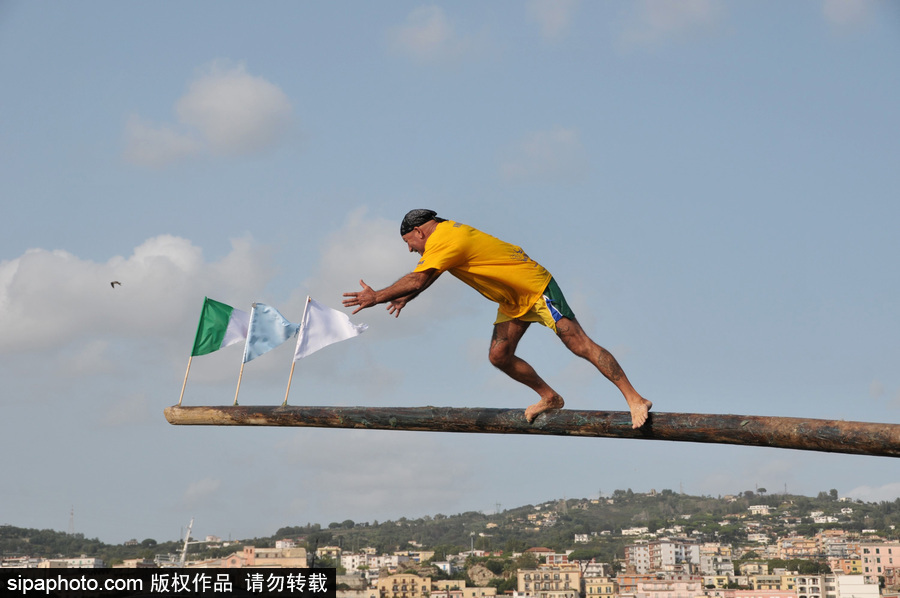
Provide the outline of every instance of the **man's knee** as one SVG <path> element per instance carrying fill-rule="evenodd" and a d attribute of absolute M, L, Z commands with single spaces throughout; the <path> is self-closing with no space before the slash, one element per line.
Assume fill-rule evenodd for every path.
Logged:
<path fill-rule="evenodd" d="M 492 365 L 503 371 L 510 363 L 512 359 L 512 353 L 510 350 L 509 343 L 505 342 L 492 342 L 489 352 L 489 359 Z"/>
<path fill-rule="evenodd" d="M 557 323 L 557 335 L 569 350 L 580 357 L 589 358 L 591 354 L 595 351 L 597 346 L 589 337 L 577 321 L 566 318 L 561 318 Z"/>
<path fill-rule="evenodd" d="M 496 367 L 505 371 L 514 362 L 516 348 L 520 339 L 529 326 L 528 322 L 523 322 L 516 320 L 510 320 L 495 325 L 493 330 L 489 352 L 489 361 Z"/>

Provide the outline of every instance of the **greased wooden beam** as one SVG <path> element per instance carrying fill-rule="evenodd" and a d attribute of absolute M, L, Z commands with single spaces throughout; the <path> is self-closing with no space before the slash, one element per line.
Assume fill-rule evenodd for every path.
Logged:
<path fill-rule="evenodd" d="M 893 424 L 781 417 L 652 412 L 649 422 L 640 430 L 632 430 L 629 412 L 561 410 L 541 414 L 532 424 L 527 423 L 522 409 L 426 407 L 232 406 L 173 406 L 165 409 L 165 415 L 170 424 L 180 425 L 310 427 L 470 433 L 523 434 L 642 439 L 771 447 L 814 451 L 879 456 L 900 457 L 900 425 Z"/>

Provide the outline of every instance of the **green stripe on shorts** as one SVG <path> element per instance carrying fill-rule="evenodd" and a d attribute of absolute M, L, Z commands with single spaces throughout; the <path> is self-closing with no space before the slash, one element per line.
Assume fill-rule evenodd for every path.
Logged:
<path fill-rule="evenodd" d="M 548 307 L 550 308 L 551 313 L 555 310 L 563 317 L 574 320 L 575 316 L 567 302 L 562 292 L 554 278 L 551 278 L 543 294 L 549 301 Z M 554 313 L 554 319 L 558 319 L 556 316 Z"/>

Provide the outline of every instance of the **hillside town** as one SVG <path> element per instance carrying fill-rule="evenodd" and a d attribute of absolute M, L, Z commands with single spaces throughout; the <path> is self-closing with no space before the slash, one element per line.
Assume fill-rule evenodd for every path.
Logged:
<path fill-rule="evenodd" d="M 544 547 L 529 548 L 525 554 L 535 557 L 538 566 L 515 570 L 516 589 L 507 593 L 514 598 L 692 598 L 702 596 L 713 598 L 874 598 L 897 593 L 881 591 L 900 584 L 900 544 L 873 538 L 862 539 L 842 532 L 820 533 L 811 538 L 788 536 L 771 545 L 741 549 L 725 544 L 695 542 L 685 538 L 640 538 L 626 546 L 624 559 L 615 564 L 617 571 L 609 564 L 568 559 L 572 551 L 559 553 Z M 351 587 L 340 594 L 345 598 L 491 598 L 497 595 L 497 587 L 487 584 L 496 576 L 484 566 L 469 566 L 467 578 L 481 584 L 471 587 L 465 579 L 437 579 L 403 570 L 428 562 L 443 573 L 451 574 L 474 559 L 498 556 L 483 551 L 463 552 L 443 561 L 432 561 L 433 553 L 418 550 L 379 556 L 370 550 L 344 555 L 336 546 L 321 549 L 322 555 L 338 556 Z M 767 566 L 769 560 L 823 559 L 828 563 L 831 573 L 812 574 Z M 750 553 L 754 557 L 735 566 L 735 559 Z M 630 535 L 641 531 L 628 530 Z"/>
<path fill-rule="evenodd" d="M 229 543 L 213 536 L 195 543 L 214 544 L 228 555 L 212 558 L 187 558 L 187 538 L 183 554 L 153 559 L 125 559 L 113 567 L 260 568 L 332 567 L 338 570 L 338 598 L 585 598 L 863 598 L 900 597 L 900 541 L 881 530 L 840 527 L 853 519 L 855 502 L 835 498 L 833 508 L 799 514 L 767 504 L 750 504 L 726 515 L 716 525 L 740 530 L 740 541 L 717 541 L 690 524 L 692 515 L 675 515 L 666 526 L 635 526 L 571 534 L 567 549 L 533 546 L 517 551 L 476 548 L 475 537 L 488 540 L 501 526 L 489 520 L 478 534 L 472 533 L 469 549 L 450 554 L 410 539 L 402 550 L 380 551 L 372 546 L 345 550 L 343 541 L 333 545 L 304 545 L 303 538 L 282 538 L 267 547 L 242 544 L 228 553 Z M 535 531 L 554 527 L 569 509 L 588 509 L 597 504 L 613 505 L 615 498 L 537 506 L 528 513 L 509 518 L 508 525 Z M 3 558 L 2 567 L 70 568 L 107 566 L 98 558 L 37 559 L 20 556 Z M 585 548 L 607 540 L 620 540 L 622 548 L 610 562 L 586 556 Z M 794 530 L 803 520 L 821 528 L 813 534 L 801 534 Z M 391 526 L 401 528 L 410 523 L 396 522 Z"/>

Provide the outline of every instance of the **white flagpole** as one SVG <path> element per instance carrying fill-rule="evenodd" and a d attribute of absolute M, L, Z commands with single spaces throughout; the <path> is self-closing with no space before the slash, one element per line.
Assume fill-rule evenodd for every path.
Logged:
<path fill-rule="evenodd" d="M 297 334 L 298 334 L 297 346 L 295 346 L 295 355 L 298 346 L 302 339 L 302 332 L 307 324 L 306 320 L 308 308 L 310 302 L 310 298 L 308 295 L 301 320 L 300 327 Z M 296 363 L 296 359 L 293 359 L 285 396 L 282 406 L 286 406 L 294 372 L 294 370 Z"/>
<path fill-rule="evenodd" d="M 242 360 L 235 396 L 233 405 L 236 406 L 238 405 L 238 395 L 241 383 L 242 375 L 244 367 L 245 362 L 242 355 Z M 253 303 L 252 305 L 250 317 L 250 325 L 252 325 L 253 320 L 253 316 L 256 309 L 256 303 Z M 247 345 L 250 341 L 250 331 L 248 325 L 248 333 L 245 340 L 245 346 L 244 355 L 246 355 L 247 349 Z"/>
<path fill-rule="evenodd" d="M 242 361 L 240 370 L 239 375 L 236 391 L 233 405 L 236 406 L 238 405 L 238 395 L 241 382 L 242 374 L 244 366 L 244 362 Z"/>
<path fill-rule="evenodd" d="M 186 372 L 180 397 L 177 406 L 181 406 L 188 376 L 190 370 L 193 354 L 189 358 Z"/>

